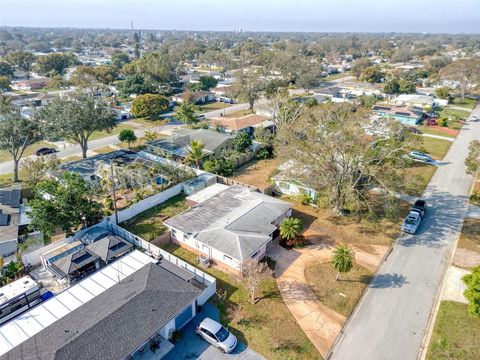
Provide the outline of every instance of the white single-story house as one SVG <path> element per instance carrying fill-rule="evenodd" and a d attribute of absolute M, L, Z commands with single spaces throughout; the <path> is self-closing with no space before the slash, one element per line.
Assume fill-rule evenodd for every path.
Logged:
<path fill-rule="evenodd" d="M 291 160 L 279 166 L 279 172 L 275 175 L 270 178 L 274 183 L 274 190 L 282 194 L 292 196 L 308 195 L 314 201 L 317 197 L 317 192 L 311 187 L 304 183 L 300 181 L 298 175 L 300 172 L 297 165 L 295 161 Z"/>
<path fill-rule="evenodd" d="M 241 271 L 243 262 L 248 259 L 255 259 L 259 261 L 265 257 L 268 244 L 279 234 L 278 226 L 284 218 L 291 216 L 292 210 L 289 203 L 255 191 L 241 185 L 233 185 L 218 193 L 207 200 L 203 200 L 188 210 L 176 216 L 165 221 L 164 224 L 171 230 L 172 240 L 180 245 L 205 257 L 228 270 Z M 209 191 L 208 187 L 200 191 Z"/>
<path fill-rule="evenodd" d="M 197 104 L 201 104 L 213 101 L 215 100 L 215 96 L 216 95 L 211 92 L 207 91 L 198 91 L 194 92 L 186 92 L 175 95 L 172 98 L 172 100 L 178 103 L 183 103 L 185 98 L 186 97 L 190 97 L 190 101 L 193 103 Z"/>
<path fill-rule="evenodd" d="M 434 108 L 438 106 L 444 106 L 448 105 L 448 99 L 439 99 L 432 96 L 417 94 L 401 94 L 394 99 L 394 103 L 398 105 L 406 105 L 420 107 L 424 108 L 427 107 Z"/>

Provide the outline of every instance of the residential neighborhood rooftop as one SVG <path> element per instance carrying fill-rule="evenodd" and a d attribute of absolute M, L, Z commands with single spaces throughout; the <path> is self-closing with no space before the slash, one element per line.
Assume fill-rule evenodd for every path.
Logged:
<path fill-rule="evenodd" d="M 261 246 L 271 240 L 270 236 L 277 228 L 273 223 L 277 218 L 291 207 L 289 203 L 260 193 L 240 185 L 233 185 L 207 200 L 176 216 L 165 221 L 165 225 L 181 231 L 194 237 L 200 241 L 233 257 L 240 260 L 251 257 Z"/>
<path fill-rule="evenodd" d="M 135 251 L 58 295 L 26 313 L 20 318 L 8 323 L 0 328 L 0 353 L 3 359 L 105 359 L 121 359 L 127 356 L 199 296 L 201 290 L 182 279 L 170 271 L 154 263 L 153 259 L 139 252 Z"/>

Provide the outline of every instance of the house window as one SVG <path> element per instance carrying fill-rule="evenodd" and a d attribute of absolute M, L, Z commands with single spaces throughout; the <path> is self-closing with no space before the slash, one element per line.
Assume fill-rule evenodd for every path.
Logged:
<path fill-rule="evenodd" d="M 261 250 L 258 250 L 250 257 L 253 258 L 257 257 L 260 251 Z"/>
<path fill-rule="evenodd" d="M 172 228 L 171 233 L 174 238 L 177 238 L 176 234 L 177 234 L 176 230 L 174 228 L 173 230 Z"/>
<path fill-rule="evenodd" d="M 227 255 L 223 255 L 223 260 L 231 263 L 233 260 L 233 258 Z"/>

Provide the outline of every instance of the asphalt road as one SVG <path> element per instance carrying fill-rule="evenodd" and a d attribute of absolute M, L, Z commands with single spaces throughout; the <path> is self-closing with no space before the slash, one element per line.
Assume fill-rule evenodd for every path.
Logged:
<path fill-rule="evenodd" d="M 414 360 L 421 354 L 423 342 L 438 292 L 443 281 L 444 273 L 456 239 L 459 234 L 468 204 L 468 193 L 473 180 L 465 171 L 464 160 L 468 152 L 468 146 L 471 140 L 480 139 L 480 122 L 470 122 L 465 125 L 423 194 L 429 205 L 427 215 L 417 235 L 402 235 L 397 241 L 391 253 L 381 267 L 331 352 L 331 359 L 340 360 Z M 480 105 L 472 113 L 480 116 Z"/>
<path fill-rule="evenodd" d="M 89 150 L 99 149 L 111 145 L 119 144 L 118 135 L 113 135 L 95 140 L 89 142 Z M 56 154 L 58 158 L 63 158 L 81 154 L 81 148 L 77 145 L 73 145 L 63 149 L 62 149 Z M 226 114 L 241 110 L 247 110 L 249 105 L 245 102 L 240 104 L 235 104 L 225 109 Z M 5 174 L 13 171 L 13 161 L 8 161 L 0 163 L 0 174 Z M 215 110 L 204 114 L 207 119 L 218 117 L 225 111 L 221 109 L 219 110 Z M 162 126 L 162 130 L 166 130 L 170 127 L 177 127 L 183 123 L 172 121 L 170 124 Z M 135 133 L 138 138 L 143 137 L 145 129 L 136 129 Z M 30 156 L 35 158 L 35 155 Z M 167 113 L 163 116 L 169 115 Z"/>

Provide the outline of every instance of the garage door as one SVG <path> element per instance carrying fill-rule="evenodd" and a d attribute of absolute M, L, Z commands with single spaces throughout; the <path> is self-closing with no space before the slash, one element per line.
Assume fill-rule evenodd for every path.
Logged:
<path fill-rule="evenodd" d="M 192 306 L 191 305 L 186 308 L 179 314 L 177 316 L 175 319 L 175 326 L 177 330 L 184 326 L 193 316 L 192 310 Z"/>

